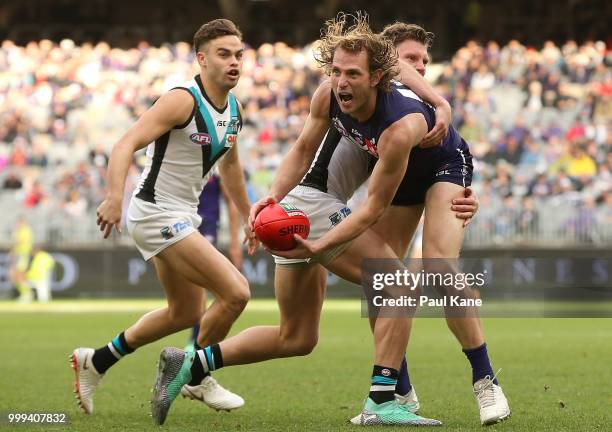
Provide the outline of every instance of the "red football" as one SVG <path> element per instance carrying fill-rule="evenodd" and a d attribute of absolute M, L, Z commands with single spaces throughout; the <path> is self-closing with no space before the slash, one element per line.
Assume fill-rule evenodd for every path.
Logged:
<path fill-rule="evenodd" d="M 293 235 L 297 234 L 305 239 L 308 237 L 310 226 L 309 220 L 305 213 L 293 206 L 286 204 L 279 204 L 273 203 L 268 205 L 259 212 L 256 218 L 254 225 L 255 233 L 262 243 L 272 250 L 281 250 L 281 251 L 293 249 L 296 245 Z"/>

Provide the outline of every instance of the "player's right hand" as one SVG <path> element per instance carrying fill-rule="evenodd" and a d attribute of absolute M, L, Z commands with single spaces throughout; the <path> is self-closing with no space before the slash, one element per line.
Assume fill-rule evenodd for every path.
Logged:
<path fill-rule="evenodd" d="M 431 131 L 425 136 L 419 145 L 422 148 L 427 148 L 436 146 L 441 144 L 445 137 L 447 136 L 452 114 L 450 105 L 447 101 L 443 101 L 439 106 L 436 106 L 435 117 L 435 124 Z"/>
<path fill-rule="evenodd" d="M 102 232 L 105 239 L 109 236 L 114 226 L 118 233 L 121 233 L 121 222 L 122 200 L 119 200 L 110 198 L 106 198 L 97 209 L 96 213 L 97 219 L 97 224 Z"/>
<path fill-rule="evenodd" d="M 276 201 L 270 194 L 254 203 L 251 207 L 248 220 L 248 226 L 251 231 L 254 231 L 254 223 L 257 216 L 260 211 L 269 204 L 276 203 Z"/>

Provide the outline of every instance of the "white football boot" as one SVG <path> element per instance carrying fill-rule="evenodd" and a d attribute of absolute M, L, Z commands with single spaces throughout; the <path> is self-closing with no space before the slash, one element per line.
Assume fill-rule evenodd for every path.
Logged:
<path fill-rule="evenodd" d="M 475 382 L 473 387 L 475 396 L 479 409 L 481 425 L 489 425 L 497 423 L 507 419 L 511 414 L 508 402 L 500 386 L 495 384 L 489 375 Z"/>
<path fill-rule="evenodd" d="M 95 350 L 91 348 L 76 348 L 70 356 L 70 362 L 75 375 L 74 387 L 74 391 L 78 404 L 85 414 L 93 414 L 93 397 L 96 389 L 103 375 L 98 373 L 92 363 L 92 358 Z"/>
<path fill-rule="evenodd" d="M 217 410 L 224 410 L 228 411 L 242 407 L 244 404 L 244 399 L 238 395 L 222 387 L 211 375 L 204 377 L 200 385 L 192 386 L 185 384 L 181 389 L 181 394 L 184 398 L 188 398 L 194 400 L 198 400 L 211 408 Z"/>

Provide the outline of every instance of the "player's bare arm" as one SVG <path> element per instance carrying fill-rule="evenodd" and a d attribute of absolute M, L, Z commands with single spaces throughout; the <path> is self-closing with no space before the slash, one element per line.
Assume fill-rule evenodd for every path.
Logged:
<path fill-rule="evenodd" d="M 219 171 L 221 182 L 232 201 L 236 206 L 241 217 L 244 223 L 248 221 L 250 206 L 245 185 L 244 173 L 242 165 L 239 158 L 238 145 L 237 140 L 219 163 Z M 258 240 L 247 225 L 245 224 L 245 238 L 248 242 L 248 248 L 249 254 L 254 253 L 258 245 Z"/>
<path fill-rule="evenodd" d="M 436 122 L 434 128 L 427 134 L 419 145 L 422 147 L 438 146 L 448 133 L 448 128 L 451 121 L 451 109 L 450 105 L 446 99 L 437 93 L 433 88 L 419 73 L 413 66 L 400 58 L 399 63 L 400 73 L 398 76 L 398 80 L 410 88 L 421 98 L 436 108 Z"/>
<path fill-rule="evenodd" d="M 249 219 L 249 224 L 251 228 L 259 211 L 269 203 L 281 201 L 301 180 L 310 167 L 318 149 L 330 125 L 329 114 L 331 86 L 329 81 L 324 81 L 317 89 L 312 98 L 310 112 L 303 129 L 296 141 L 284 158 L 279 168 L 271 187 L 270 194 L 260 200 L 251 207 L 251 213 Z"/>
<path fill-rule="evenodd" d="M 192 112 L 194 107 L 193 97 L 187 92 L 178 89 L 169 92 L 164 95 L 148 110 L 138 120 L 122 137 L 113 147 L 109 161 L 107 175 L 109 188 L 105 199 L 97 209 L 97 222 L 105 239 L 109 236 L 114 226 L 120 233 L 121 209 L 123 199 L 126 176 L 131 163 L 134 152 L 147 146 L 175 126 L 182 124 L 188 119 Z"/>
<path fill-rule="evenodd" d="M 222 182 L 220 182 L 220 188 L 227 208 L 228 216 L 229 234 L 228 255 L 231 261 L 238 269 L 242 269 L 242 250 L 240 238 L 241 216 L 237 207 L 231 198 Z"/>
<path fill-rule="evenodd" d="M 289 258 L 311 256 L 315 256 L 328 249 L 354 239 L 376 222 L 390 205 L 404 175 L 407 167 L 411 149 L 420 142 L 427 132 L 427 124 L 422 114 L 413 113 L 406 116 L 394 123 L 382 134 L 378 145 L 379 159 L 374 168 L 368 186 L 368 197 L 362 206 L 321 238 L 312 242 L 295 237 L 299 247 L 289 251 L 274 251 L 273 254 Z"/>

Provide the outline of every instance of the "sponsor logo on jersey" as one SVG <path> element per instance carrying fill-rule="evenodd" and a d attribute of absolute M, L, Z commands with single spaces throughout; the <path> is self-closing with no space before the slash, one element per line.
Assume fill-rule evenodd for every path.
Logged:
<path fill-rule="evenodd" d="M 227 126 L 227 121 L 225 120 L 218 120 L 216 126 L 219 127 L 223 127 Z"/>
<path fill-rule="evenodd" d="M 240 127 L 240 120 L 239 122 L 238 118 L 232 118 L 229 123 L 228 128 L 228 133 L 230 134 L 234 134 L 234 135 L 238 134 Z"/>
<path fill-rule="evenodd" d="M 226 142 L 229 144 L 234 144 L 237 140 L 237 135 L 235 134 L 228 134 L 227 137 Z"/>
<path fill-rule="evenodd" d="M 367 146 L 367 151 L 371 154 L 378 158 L 379 157 L 375 138 L 370 139 L 366 138 L 364 139 L 366 148 Z"/>
<path fill-rule="evenodd" d="M 349 133 L 340 120 L 336 117 L 332 118 L 332 123 L 337 130 L 339 131 L 341 135 L 349 141 L 378 158 L 379 156 L 377 151 L 376 138 L 367 139 L 369 138 L 363 138 L 362 134 L 361 134 L 354 129 Z"/>
<path fill-rule="evenodd" d="M 189 138 L 192 142 L 199 145 L 210 145 L 212 141 L 212 139 L 210 135 L 205 133 L 192 133 Z"/>

